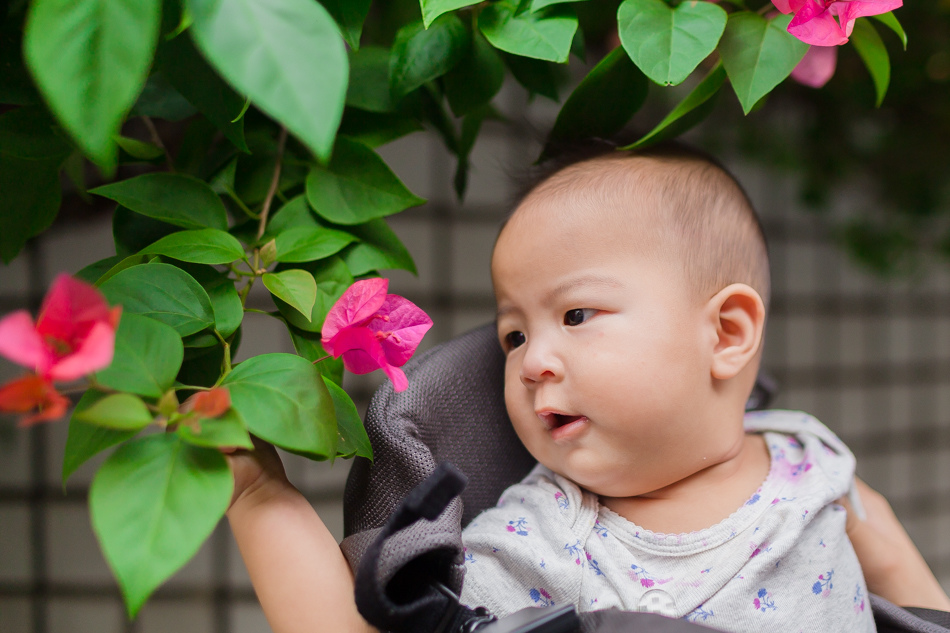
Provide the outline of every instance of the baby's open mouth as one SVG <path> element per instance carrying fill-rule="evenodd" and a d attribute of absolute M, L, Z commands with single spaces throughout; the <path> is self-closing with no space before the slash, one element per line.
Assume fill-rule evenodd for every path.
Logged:
<path fill-rule="evenodd" d="M 576 415 L 551 412 L 541 412 L 538 415 L 549 431 L 559 428 L 571 423 L 586 418 L 582 415 Z"/>

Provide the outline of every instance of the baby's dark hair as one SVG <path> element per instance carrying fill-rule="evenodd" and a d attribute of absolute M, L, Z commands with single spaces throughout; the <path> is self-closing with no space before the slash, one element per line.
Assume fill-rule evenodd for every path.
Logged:
<path fill-rule="evenodd" d="M 767 307 L 770 294 L 769 262 L 765 235 L 760 221 L 748 196 L 733 175 L 711 156 L 680 143 L 666 142 L 641 150 L 623 151 L 610 141 L 594 140 L 574 143 L 548 151 L 548 157 L 528 171 L 520 180 L 513 210 L 534 195 L 578 195 L 578 191 L 596 200 L 594 206 L 615 206 L 628 200 L 643 210 L 638 220 L 656 228 L 656 237 L 664 240 L 663 257 L 673 252 L 680 256 L 687 278 L 701 296 L 709 298 L 731 283 L 746 283 L 758 292 Z"/>

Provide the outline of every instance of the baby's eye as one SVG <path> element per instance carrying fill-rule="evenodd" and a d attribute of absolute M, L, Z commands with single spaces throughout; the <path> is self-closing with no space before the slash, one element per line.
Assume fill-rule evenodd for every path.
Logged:
<path fill-rule="evenodd" d="M 598 310 L 592 309 L 574 309 L 566 312 L 564 316 L 564 324 L 568 326 L 576 326 L 581 324 L 590 319 Z"/>
<path fill-rule="evenodd" d="M 509 351 L 522 345 L 526 340 L 525 333 L 518 331 L 514 331 L 505 335 L 505 339 L 504 339 L 506 351 Z"/>

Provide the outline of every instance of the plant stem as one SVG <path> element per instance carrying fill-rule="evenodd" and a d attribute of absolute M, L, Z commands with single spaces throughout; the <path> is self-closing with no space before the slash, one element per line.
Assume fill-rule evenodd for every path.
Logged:
<path fill-rule="evenodd" d="M 259 214 L 254 213 L 239 197 L 234 190 L 229 187 L 225 189 L 228 195 L 248 217 L 255 220 L 259 220 L 260 218 Z"/>
<path fill-rule="evenodd" d="M 169 171 L 174 172 L 176 171 L 173 160 L 167 148 L 163 142 L 150 116 L 141 116 L 143 121 L 148 130 L 153 143 L 161 149 L 164 153 L 169 170 Z"/>
<path fill-rule="evenodd" d="M 232 368 L 231 363 L 231 359 L 230 346 L 226 339 L 215 329 L 212 331 L 222 344 L 224 349 L 223 360 L 223 368 L 221 376 L 219 377 L 214 386 L 216 387 L 220 385 L 226 376 L 230 373 Z"/>
<path fill-rule="evenodd" d="M 265 232 L 270 209 L 275 194 L 278 188 L 284 151 L 287 137 L 287 128 L 282 126 L 279 136 L 274 170 L 271 182 L 260 213 L 260 218 L 257 235 L 257 239 L 260 240 Z"/>
<path fill-rule="evenodd" d="M 328 359 L 332 356 L 328 354 L 313 361 L 312 364 L 315 364 L 327 359 Z"/>

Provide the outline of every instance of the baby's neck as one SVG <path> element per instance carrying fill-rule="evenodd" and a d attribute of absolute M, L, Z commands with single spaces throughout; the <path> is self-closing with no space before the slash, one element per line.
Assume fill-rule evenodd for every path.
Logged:
<path fill-rule="evenodd" d="M 664 488 L 634 497 L 601 497 L 601 503 L 621 516 L 641 527 L 654 532 L 673 534 L 693 532 L 713 526 L 729 516 L 745 503 L 763 483 L 770 469 L 770 455 L 762 435 L 748 434 L 734 457 L 697 472 Z"/>

